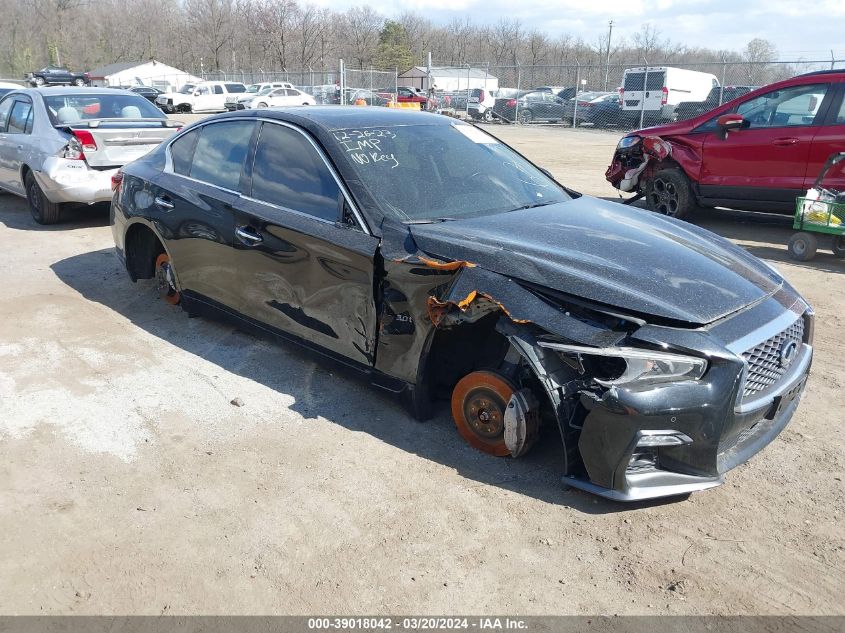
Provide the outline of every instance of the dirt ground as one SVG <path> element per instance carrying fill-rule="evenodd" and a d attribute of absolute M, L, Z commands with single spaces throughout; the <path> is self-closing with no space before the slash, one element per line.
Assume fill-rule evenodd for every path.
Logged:
<path fill-rule="evenodd" d="M 397 403 L 360 382 L 331 372 L 295 349 L 251 337 L 216 322 L 192 318 L 158 300 L 151 283 L 132 284 L 115 257 L 105 209 L 91 208 L 72 213 L 68 222 L 49 228 L 34 225 L 21 198 L 0 195 L 0 276 L 4 289 L 0 302 L 0 611 L 4 614 L 476 613 L 563 614 L 842 614 L 845 582 L 845 435 L 842 430 L 845 377 L 842 336 L 845 331 L 845 262 L 825 253 L 806 265 L 790 262 L 784 246 L 792 231 L 788 219 L 716 211 L 696 220 L 776 265 L 817 309 L 816 358 L 804 401 L 783 435 L 749 463 L 730 473 L 724 486 L 673 502 L 621 505 L 562 488 L 555 444 L 540 446 L 521 461 L 482 456 L 462 443 L 445 409 L 430 423 L 414 422 Z M 572 187 L 598 196 L 614 196 L 602 175 L 617 137 L 614 133 L 491 126 L 493 130 Z"/>

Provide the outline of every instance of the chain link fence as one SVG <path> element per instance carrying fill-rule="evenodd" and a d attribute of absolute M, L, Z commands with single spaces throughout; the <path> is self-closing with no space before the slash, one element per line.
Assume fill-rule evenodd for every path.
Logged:
<path fill-rule="evenodd" d="M 430 81 L 437 82 L 436 72 L 443 75 L 467 73 L 468 88 L 438 94 L 440 105 L 453 114 L 481 120 L 526 124 L 542 123 L 573 127 L 606 128 L 624 130 L 695 117 L 761 86 L 807 72 L 845 68 L 845 60 L 830 59 L 765 62 L 728 61 L 673 64 L 651 64 L 644 59 L 610 64 L 524 65 L 497 65 L 483 64 L 432 68 Z M 820 104 L 819 100 L 807 99 L 807 114 L 813 114 Z"/>

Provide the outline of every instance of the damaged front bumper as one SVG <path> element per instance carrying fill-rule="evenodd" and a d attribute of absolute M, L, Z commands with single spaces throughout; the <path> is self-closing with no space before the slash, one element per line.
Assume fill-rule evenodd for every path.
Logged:
<path fill-rule="evenodd" d="M 53 203 L 93 203 L 110 201 L 112 197 L 111 182 L 111 176 L 119 170 L 116 168 L 103 170 L 91 169 L 84 161 L 67 159 L 56 157 L 50 157 L 45 160 L 41 170 L 34 172 L 35 177 L 45 196 Z"/>
<path fill-rule="evenodd" d="M 564 477 L 564 484 L 619 501 L 633 501 L 687 494 L 720 485 L 727 471 L 745 462 L 771 442 L 785 427 L 793 416 L 804 390 L 812 361 L 812 314 L 809 310 L 799 316 L 790 311 L 761 329 L 767 337 L 753 342 L 749 349 L 768 346 L 772 364 L 777 362 L 780 329 L 788 320 L 803 319 L 805 336 L 794 348 L 794 360 L 775 382 L 757 393 L 749 394 L 746 383 L 754 369 L 749 365 L 746 336 L 726 346 L 725 355 L 711 357 L 711 367 L 702 380 L 667 384 L 637 389 L 611 388 L 602 394 L 582 393 L 580 400 L 587 412 L 578 440 L 578 447 L 584 466 L 584 475 Z"/>

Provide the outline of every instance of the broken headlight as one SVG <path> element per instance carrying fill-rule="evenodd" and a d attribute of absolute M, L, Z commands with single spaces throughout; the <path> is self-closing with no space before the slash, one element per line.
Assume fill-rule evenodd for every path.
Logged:
<path fill-rule="evenodd" d="M 595 348 L 541 341 L 538 345 L 569 355 L 596 360 L 594 366 L 600 370 L 591 376 L 598 384 L 605 386 L 619 386 L 653 384 L 701 379 L 708 367 L 705 359 L 677 354 L 634 348 L 621 347 Z"/>
<path fill-rule="evenodd" d="M 621 138 L 617 145 L 617 150 L 627 150 L 635 146 L 642 140 L 640 136 L 636 135 L 624 136 L 626 137 Z"/>

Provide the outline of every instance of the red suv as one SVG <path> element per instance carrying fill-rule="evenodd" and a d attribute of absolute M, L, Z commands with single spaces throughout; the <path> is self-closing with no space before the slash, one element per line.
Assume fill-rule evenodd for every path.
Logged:
<path fill-rule="evenodd" d="M 845 69 L 809 73 L 762 87 L 692 119 L 632 132 L 620 140 L 606 175 L 608 181 L 622 191 L 636 192 L 635 198 L 645 197 L 649 209 L 675 217 L 682 217 L 696 207 L 726 207 L 735 209 L 786 212 L 794 211 L 796 197 L 803 194 L 812 184 L 830 154 L 845 150 Z M 845 190 L 845 173 L 840 169 L 825 180 L 826 186 Z"/>

